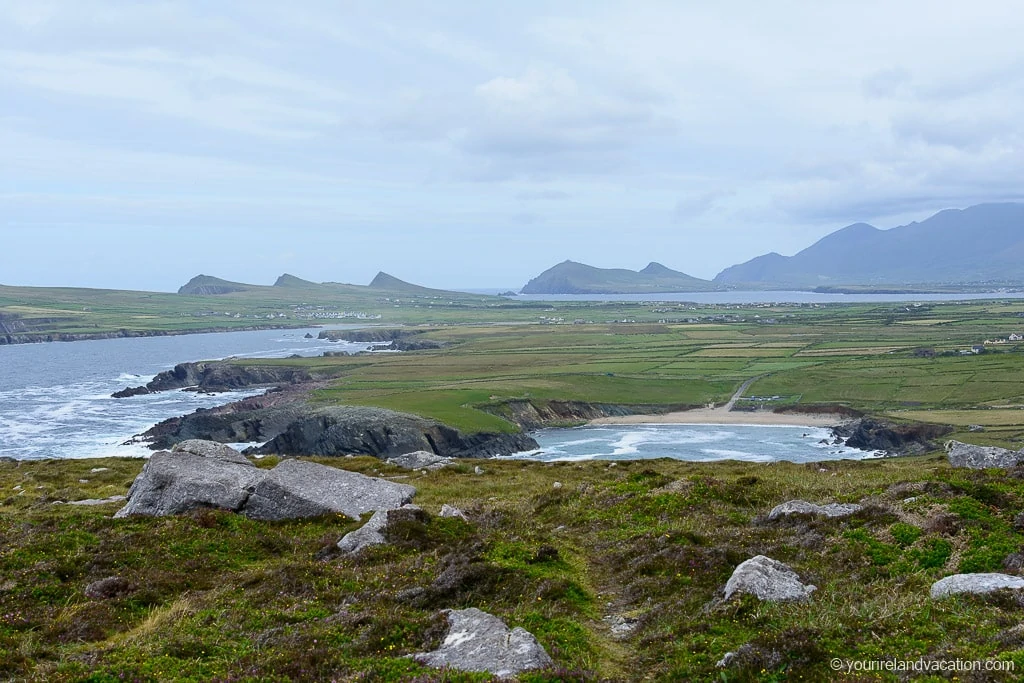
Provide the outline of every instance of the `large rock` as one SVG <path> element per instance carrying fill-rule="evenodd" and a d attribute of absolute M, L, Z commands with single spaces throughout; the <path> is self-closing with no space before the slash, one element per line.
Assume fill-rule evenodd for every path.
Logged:
<path fill-rule="evenodd" d="M 174 453 L 182 452 L 215 459 L 245 465 L 251 464 L 247 458 L 238 451 L 225 444 L 213 441 L 197 439 L 190 439 L 175 444 L 170 451 Z"/>
<path fill-rule="evenodd" d="M 176 514 L 199 508 L 218 508 L 242 513 L 254 519 L 279 520 L 339 513 L 358 519 L 367 512 L 397 508 L 409 502 L 416 491 L 414 487 L 308 462 L 285 460 L 268 472 L 247 462 L 243 464 L 184 452 L 173 453 L 161 452 L 152 456 L 130 488 L 126 504 L 114 517 L 133 515 L 159 516 Z"/>
<path fill-rule="evenodd" d="M 391 510 L 379 510 L 361 527 L 347 534 L 337 543 L 337 547 L 345 554 L 355 554 L 367 547 L 388 543 L 383 533 L 383 529 L 387 526 Z M 418 506 L 407 504 L 399 508 L 405 510 L 422 510 Z"/>
<path fill-rule="evenodd" d="M 357 520 L 367 512 L 397 508 L 411 501 L 416 492 L 414 487 L 371 477 L 314 463 L 296 460 L 284 460 L 258 482 L 245 504 L 243 511 L 250 518 L 264 520 L 278 520 L 317 516 L 329 513 L 342 513 Z"/>
<path fill-rule="evenodd" d="M 416 452 L 407 453 L 389 458 L 385 461 L 389 464 L 408 469 L 417 470 L 423 469 L 428 470 L 434 470 L 442 468 L 454 462 L 454 459 L 438 455 L 428 451 L 414 451 Z"/>
<path fill-rule="evenodd" d="M 959 467 L 976 469 L 991 468 L 1008 468 L 1024 462 L 1024 450 L 1016 451 L 997 447 L 972 445 L 953 440 L 946 443 L 947 458 L 953 467 Z"/>
<path fill-rule="evenodd" d="M 1024 578 L 1000 573 L 975 573 L 953 575 L 942 579 L 934 583 L 931 588 L 930 594 L 933 599 L 938 599 L 961 593 L 981 594 L 1003 589 L 1019 590 L 1024 589 Z"/>
<path fill-rule="evenodd" d="M 820 505 L 801 500 L 792 500 L 783 503 L 772 509 L 768 516 L 768 520 L 775 520 L 792 515 L 821 515 L 831 518 L 849 516 L 861 510 L 862 506 L 858 504 L 841 504 L 835 503 Z"/>
<path fill-rule="evenodd" d="M 727 600 L 737 593 L 748 593 L 763 601 L 781 602 L 786 601 L 803 601 L 809 599 L 816 586 L 803 584 L 796 573 L 788 566 L 780 562 L 762 555 L 758 555 L 740 564 L 735 570 L 725 587 L 725 596 Z"/>
<path fill-rule="evenodd" d="M 114 515 L 119 518 L 131 515 L 159 516 L 177 514 L 201 507 L 219 508 L 239 511 L 249 498 L 250 491 L 266 476 L 266 472 L 249 463 L 243 464 L 186 453 L 157 452 L 149 459 L 128 491 L 128 503 Z"/>
<path fill-rule="evenodd" d="M 553 665 L 553 661 L 531 633 L 519 627 L 510 630 L 501 619 L 475 608 L 448 611 L 449 631 L 439 650 L 413 655 L 416 661 L 435 668 L 449 667 L 460 671 L 487 672 L 499 677 L 513 676 L 528 670 L 544 668 Z"/>

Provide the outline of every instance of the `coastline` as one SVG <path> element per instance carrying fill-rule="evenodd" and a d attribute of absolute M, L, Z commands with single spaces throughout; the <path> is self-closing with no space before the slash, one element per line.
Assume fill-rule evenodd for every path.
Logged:
<path fill-rule="evenodd" d="M 589 421 L 588 425 L 696 424 L 755 425 L 813 427 L 833 427 L 850 421 L 850 419 L 835 415 L 815 413 L 777 413 L 766 411 L 733 411 L 723 408 L 686 410 L 660 414 L 642 414 L 599 418 Z"/>
<path fill-rule="evenodd" d="M 315 324 L 288 324 L 282 325 L 231 326 L 176 330 L 130 330 L 124 329 L 113 331 L 89 333 L 62 333 L 40 334 L 17 333 L 11 334 L 0 334 L 0 346 L 37 343 L 64 342 L 127 338 L 178 336 L 197 334 L 209 334 L 233 332 L 244 332 L 274 330 L 301 329 L 323 326 Z"/>

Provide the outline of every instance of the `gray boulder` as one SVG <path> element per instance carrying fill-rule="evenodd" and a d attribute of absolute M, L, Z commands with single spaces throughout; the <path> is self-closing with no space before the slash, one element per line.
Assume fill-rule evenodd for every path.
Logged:
<path fill-rule="evenodd" d="M 345 554 L 355 554 L 367 547 L 384 544 L 388 542 L 382 532 L 389 519 L 389 510 L 377 510 L 363 526 L 347 534 L 337 543 L 337 547 Z M 407 510 L 421 510 L 418 506 L 407 504 L 399 508 Z"/>
<path fill-rule="evenodd" d="M 416 661 L 434 668 L 449 667 L 460 671 L 487 672 L 499 677 L 513 676 L 527 670 L 544 668 L 553 665 L 553 661 L 531 633 L 519 627 L 510 630 L 501 619 L 475 608 L 461 610 L 449 610 L 447 614 L 450 629 L 440 648 L 432 652 L 413 655 Z"/>
<path fill-rule="evenodd" d="M 159 516 L 177 514 L 201 507 L 220 508 L 239 512 L 250 496 L 250 491 L 266 476 L 266 472 L 247 463 L 243 464 L 187 453 L 157 452 L 149 459 L 128 491 L 128 503 L 113 516 L 120 518 L 133 515 Z"/>
<path fill-rule="evenodd" d="M 840 504 L 834 503 L 823 505 L 814 504 L 801 500 L 792 500 L 783 503 L 772 509 L 768 516 L 768 520 L 775 520 L 792 515 L 802 514 L 815 515 L 821 515 L 831 518 L 849 516 L 861 510 L 863 506 L 856 504 Z"/>
<path fill-rule="evenodd" d="M 446 466 L 454 462 L 453 458 L 441 456 L 429 451 L 415 451 L 386 459 L 387 463 L 408 469 L 417 470 L 423 469 L 430 470 L 435 470 Z"/>
<path fill-rule="evenodd" d="M 781 602 L 786 601 L 803 601 L 809 599 L 812 592 L 816 590 L 816 586 L 803 584 L 796 573 L 787 565 L 760 554 L 740 564 L 735 570 L 725 587 L 725 600 L 730 599 L 735 593 L 745 593 L 750 594 L 763 601 Z"/>
<path fill-rule="evenodd" d="M 953 467 L 959 467 L 976 469 L 991 468 L 1007 468 L 1012 467 L 1024 461 L 1024 451 L 1015 451 L 997 447 L 972 445 L 953 440 L 946 443 L 947 458 Z"/>
<path fill-rule="evenodd" d="M 414 487 L 371 477 L 314 463 L 289 459 L 281 462 L 256 484 L 242 511 L 250 518 L 271 521 L 338 513 L 357 519 L 367 512 L 394 509 L 410 502 L 416 491 Z"/>
<path fill-rule="evenodd" d="M 170 451 L 174 453 L 183 452 L 224 461 L 253 466 L 247 458 L 238 451 L 224 444 L 218 442 L 200 439 L 189 439 L 175 444 Z"/>
<path fill-rule="evenodd" d="M 1000 573 L 974 573 L 953 575 L 942 579 L 934 583 L 931 588 L 930 594 L 933 599 L 939 599 L 960 593 L 982 594 L 1002 589 L 1024 590 L 1024 578 Z"/>
<path fill-rule="evenodd" d="M 152 456 L 129 489 L 127 504 L 114 515 L 121 518 L 131 515 L 159 516 L 177 514 L 204 507 L 240 512 L 254 519 L 280 520 L 340 513 L 356 519 L 367 512 L 397 508 L 409 502 L 416 492 L 414 487 L 304 461 L 285 460 L 269 471 L 258 468 L 247 461 L 243 464 L 186 452 L 159 452 Z"/>

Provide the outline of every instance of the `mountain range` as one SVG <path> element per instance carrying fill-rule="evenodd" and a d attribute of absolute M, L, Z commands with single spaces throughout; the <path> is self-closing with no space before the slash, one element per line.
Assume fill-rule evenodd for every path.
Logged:
<path fill-rule="evenodd" d="M 525 294 L 586 294 L 695 292 L 728 289 L 825 289 L 897 287 L 924 287 L 947 288 L 965 285 L 999 286 L 1024 284 L 1024 204 L 1003 202 L 942 211 L 923 221 L 885 230 L 860 222 L 835 231 L 791 257 L 771 252 L 723 270 L 712 280 L 702 280 L 653 262 L 640 271 L 598 268 L 571 261 L 562 262 L 529 281 L 521 292 Z"/>
<path fill-rule="evenodd" d="M 466 293 L 428 288 L 410 283 L 383 272 L 378 272 L 368 286 L 332 282 L 318 283 L 306 280 L 287 273 L 280 275 L 272 286 L 256 285 L 230 281 L 207 275 L 196 275 L 178 290 L 178 294 L 187 295 L 214 296 L 243 292 L 275 290 L 306 290 L 312 294 L 328 292 L 339 293 L 382 293 L 424 296 L 454 296 L 465 297 Z"/>

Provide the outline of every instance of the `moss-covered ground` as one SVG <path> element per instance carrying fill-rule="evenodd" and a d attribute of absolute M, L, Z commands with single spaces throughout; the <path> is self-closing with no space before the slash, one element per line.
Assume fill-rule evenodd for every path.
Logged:
<path fill-rule="evenodd" d="M 927 594 L 932 581 L 956 572 L 1021 570 L 1024 471 L 955 471 L 939 456 L 811 464 L 689 463 L 667 460 L 544 464 L 510 460 L 469 461 L 429 474 L 403 472 L 369 457 L 322 460 L 325 464 L 400 479 L 419 488 L 416 500 L 431 516 L 392 525 L 391 543 L 348 558 L 330 553 L 335 542 L 359 523 L 337 516 L 279 523 L 255 522 L 228 512 L 205 510 L 175 517 L 112 519 L 119 503 L 88 507 L 57 502 L 122 494 L 142 466 L 137 460 L 0 462 L 0 679 L 43 681 L 218 680 L 483 681 L 487 675 L 428 671 L 406 656 L 436 647 L 445 632 L 442 608 L 477 607 L 533 632 L 554 658 L 558 668 L 524 675 L 523 681 L 610 680 L 840 680 L 829 666 L 830 659 L 1003 659 L 1024 670 L 1024 639 L 1019 598 L 1006 594 L 932 601 Z M 786 562 L 818 590 L 807 604 L 762 604 L 749 597 L 723 603 L 719 593 L 736 565 L 758 553 Z M 864 511 L 844 520 L 803 518 L 769 523 L 763 518 L 775 504 L 792 499 L 866 503 Z M 86 597 L 87 585 L 110 576 L 122 579 L 100 597 Z M 435 516 L 444 502 L 461 507 L 470 521 Z M 748 643 L 738 664 L 722 671 L 715 662 Z M 623 636 L 612 634 L 607 617 L 620 617 L 636 629 Z M 987 673 L 981 677 L 959 674 L 959 680 L 1016 680 Z M 870 674 L 845 680 L 898 680 L 894 675 Z"/>

